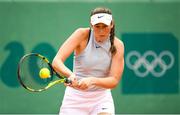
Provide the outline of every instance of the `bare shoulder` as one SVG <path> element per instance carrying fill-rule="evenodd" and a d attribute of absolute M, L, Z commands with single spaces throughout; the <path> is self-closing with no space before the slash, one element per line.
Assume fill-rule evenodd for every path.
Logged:
<path fill-rule="evenodd" d="M 114 42 L 114 44 L 116 48 L 116 52 L 114 56 L 113 55 L 113 60 L 117 61 L 117 62 L 124 59 L 124 45 L 123 40 L 122 42 L 119 38 L 115 37 Z"/>
<path fill-rule="evenodd" d="M 124 52 L 124 45 L 123 41 L 116 37 L 115 36 L 114 43 L 114 44 L 118 51 L 120 50 Z"/>
<path fill-rule="evenodd" d="M 84 33 L 88 32 L 90 28 L 78 28 L 75 30 L 83 33 Z"/>
<path fill-rule="evenodd" d="M 79 36 L 81 36 L 79 37 L 83 39 L 87 38 L 88 34 L 89 36 L 89 32 L 90 28 L 77 28 L 74 33 L 75 33 Z"/>
<path fill-rule="evenodd" d="M 76 29 L 74 33 L 76 34 L 74 35 L 75 37 L 74 36 L 75 40 L 74 42 L 73 40 L 73 45 L 75 41 L 77 43 L 77 44 L 75 48 L 75 51 L 77 55 L 81 53 L 85 48 L 88 41 L 90 28 L 80 28 Z"/>

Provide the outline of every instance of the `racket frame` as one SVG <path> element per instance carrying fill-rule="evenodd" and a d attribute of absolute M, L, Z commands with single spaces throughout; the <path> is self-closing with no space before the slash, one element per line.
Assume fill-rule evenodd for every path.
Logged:
<path fill-rule="evenodd" d="M 18 64 L 18 68 L 17 72 L 18 76 L 18 80 L 22 86 L 26 89 L 31 92 L 40 92 L 46 90 L 56 84 L 63 83 L 71 83 L 71 80 L 70 80 L 66 77 L 59 75 L 53 68 L 51 64 L 48 59 L 44 56 L 40 54 L 36 53 L 31 53 L 24 55 L 20 60 Z M 39 89 L 36 90 L 26 86 L 23 82 L 21 78 L 20 71 L 21 73 L 20 67 L 21 69 L 21 64 L 25 58 L 29 57 L 30 56 L 38 56 L 36 57 L 40 58 L 47 63 L 50 68 L 50 72 L 51 76 L 55 75 L 60 79 L 49 83 L 46 87 Z"/>

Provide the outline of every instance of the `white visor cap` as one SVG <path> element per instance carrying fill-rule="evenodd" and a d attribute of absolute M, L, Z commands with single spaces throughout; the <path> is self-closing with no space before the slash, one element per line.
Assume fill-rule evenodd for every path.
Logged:
<path fill-rule="evenodd" d="M 91 16 L 91 24 L 94 25 L 100 23 L 101 23 L 105 24 L 109 26 L 111 23 L 112 19 L 112 15 L 111 14 L 103 13 L 97 13 L 99 14 L 95 14 Z"/>

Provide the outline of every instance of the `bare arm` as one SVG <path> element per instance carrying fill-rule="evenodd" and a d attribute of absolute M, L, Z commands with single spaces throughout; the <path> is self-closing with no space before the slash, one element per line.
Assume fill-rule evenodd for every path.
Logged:
<path fill-rule="evenodd" d="M 73 51 L 77 49 L 75 48 L 78 48 L 82 41 L 84 41 L 85 37 L 86 39 L 87 27 L 86 29 L 84 28 L 80 28 L 76 30 L 64 43 L 60 48 L 55 57 L 53 60 L 52 65 L 55 70 L 59 73 L 65 76 L 70 77 L 68 76 L 72 75 L 73 72 L 68 68 L 64 65 L 64 61 L 68 58 Z"/>

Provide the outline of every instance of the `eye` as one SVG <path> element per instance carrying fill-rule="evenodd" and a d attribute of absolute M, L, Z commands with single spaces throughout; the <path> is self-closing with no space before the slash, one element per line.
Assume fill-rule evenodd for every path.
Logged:
<path fill-rule="evenodd" d="M 102 25 L 101 25 L 98 24 L 93 27 L 98 28 L 107 28 L 108 26 L 104 24 Z"/>
<path fill-rule="evenodd" d="M 105 28 L 109 27 L 106 25 L 101 26 L 104 28 Z"/>
<path fill-rule="evenodd" d="M 96 29 L 97 28 L 101 27 L 99 25 L 95 25 Z"/>

